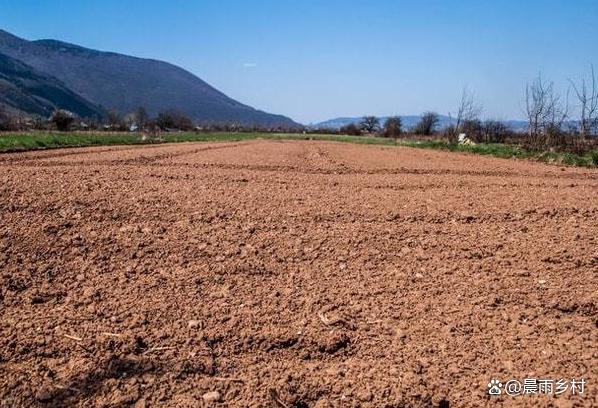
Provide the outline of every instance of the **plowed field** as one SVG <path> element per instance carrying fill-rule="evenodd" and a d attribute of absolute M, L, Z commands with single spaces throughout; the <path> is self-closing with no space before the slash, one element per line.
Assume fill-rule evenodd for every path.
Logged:
<path fill-rule="evenodd" d="M 598 171 L 427 150 L 321 142 L 260 140 L 235 143 L 190 143 L 150 146 L 71 149 L 0 155 L 0 406 L 163 407 L 365 407 L 598 406 Z M 570 389 L 560 395 L 488 396 L 489 380 L 586 379 L 584 394 L 574 396 Z"/>

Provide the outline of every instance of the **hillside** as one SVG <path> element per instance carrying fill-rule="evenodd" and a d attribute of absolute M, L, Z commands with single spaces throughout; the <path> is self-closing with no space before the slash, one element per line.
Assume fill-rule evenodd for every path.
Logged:
<path fill-rule="evenodd" d="M 141 106 L 145 107 L 150 115 L 155 115 L 161 111 L 174 110 L 187 115 L 199 123 L 236 123 L 246 125 L 297 127 L 298 125 L 289 118 L 260 111 L 232 99 L 189 72 L 169 63 L 108 52 L 97 51 L 54 40 L 27 41 L 0 30 L 0 52 L 20 61 L 45 74 L 56 78 L 65 84 L 70 90 L 91 102 L 108 110 L 116 110 L 122 113 L 131 112 Z"/>
<path fill-rule="evenodd" d="M 0 53 L 0 104 L 13 110 L 17 110 L 46 117 L 50 115 L 57 108 L 63 108 L 73 112 L 82 117 L 99 117 L 104 114 L 100 109 L 73 92 L 57 79 L 42 73 L 10 57 Z"/>

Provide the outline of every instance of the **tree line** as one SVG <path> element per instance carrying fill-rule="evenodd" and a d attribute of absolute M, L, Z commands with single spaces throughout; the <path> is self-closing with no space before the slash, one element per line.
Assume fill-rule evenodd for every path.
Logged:
<path fill-rule="evenodd" d="M 55 130 L 63 132 L 74 131 L 98 131 L 155 133 L 173 131 L 248 131 L 275 132 L 290 131 L 290 129 L 275 127 L 248 126 L 234 123 L 225 124 L 211 123 L 198 124 L 186 115 L 178 111 L 172 110 L 163 111 L 152 117 L 148 114 L 145 108 L 140 107 L 133 112 L 124 115 L 116 111 L 109 111 L 102 117 L 82 118 L 65 109 L 56 109 L 48 118 L 11 111 L 0 106 L 0 131 L 47 130 Z"/>
<path fill-rule="evenodd" d="M 486 143 L 497 143 L 514 142 L 523 144 L 526 148 L 534 150 L 544 150 L 557 149 L 583 153 L 595 148 L 598 144 L 598 91 L 593 65 L 587 77 L 583 77 L 577 82 L 569 80 L 569 90 L 563 95 L 557 92 L 553 82 L 545 80 L 541 74 L 525 85 L 524 94 L 524 110 L 528 130 L 523 134 L 515 132 L 504 123 L 496 120 L 481 120 L 482 106 L 468 89 L 464 88 L 453 115 L 449 112 L 449 126 L 439 132 L 439 115 L 435 112 L 426 112 L 422 114 L 418 123 L 411 129 L 404 129 L 401 117 L 390 117 L 383 124 L 376 116 L 366 116 L 357 124 L 350 124 L 340 128 L 340 133 L 351 135 L 373 135 L 396 138 L 407 132 L 413 135 L 428 136 L 436 135 L 447 140 L 451 143 L 458 143 L 460 134 L 473 142 Z"/>

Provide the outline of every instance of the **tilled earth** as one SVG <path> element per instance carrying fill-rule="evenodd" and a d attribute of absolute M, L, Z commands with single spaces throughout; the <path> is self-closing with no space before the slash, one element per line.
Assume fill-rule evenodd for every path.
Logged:
<path fill-rule="evenodd" d="M 232 407 L 363 407 L 598 406 L 598 171 L 417 149 L 302 141 L 252 141 L 237 143 L 193 143 L 151 146 L 69 149 L 0 156 L 0 406 L 163 407 L 227 406 Z M 584 394 L 488 396 L 489 380 L 525 379 L 586 379 Z"/>

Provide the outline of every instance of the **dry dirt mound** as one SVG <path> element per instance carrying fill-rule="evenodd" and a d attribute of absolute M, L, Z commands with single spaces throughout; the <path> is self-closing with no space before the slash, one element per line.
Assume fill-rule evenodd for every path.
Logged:
<path fill-rule="evenodd" d="M 361 407 L 597 406 L 598 345 L 598 171 L 423 150 L 311 142 L 252 142 L 76 149 L 0 156 L 0 407 L 83 406 L 183 407 L 188 406 Z M 487 393 L 489 380 L 584 378 L 588 381 L 584 395 L 491 397 Z"/>

